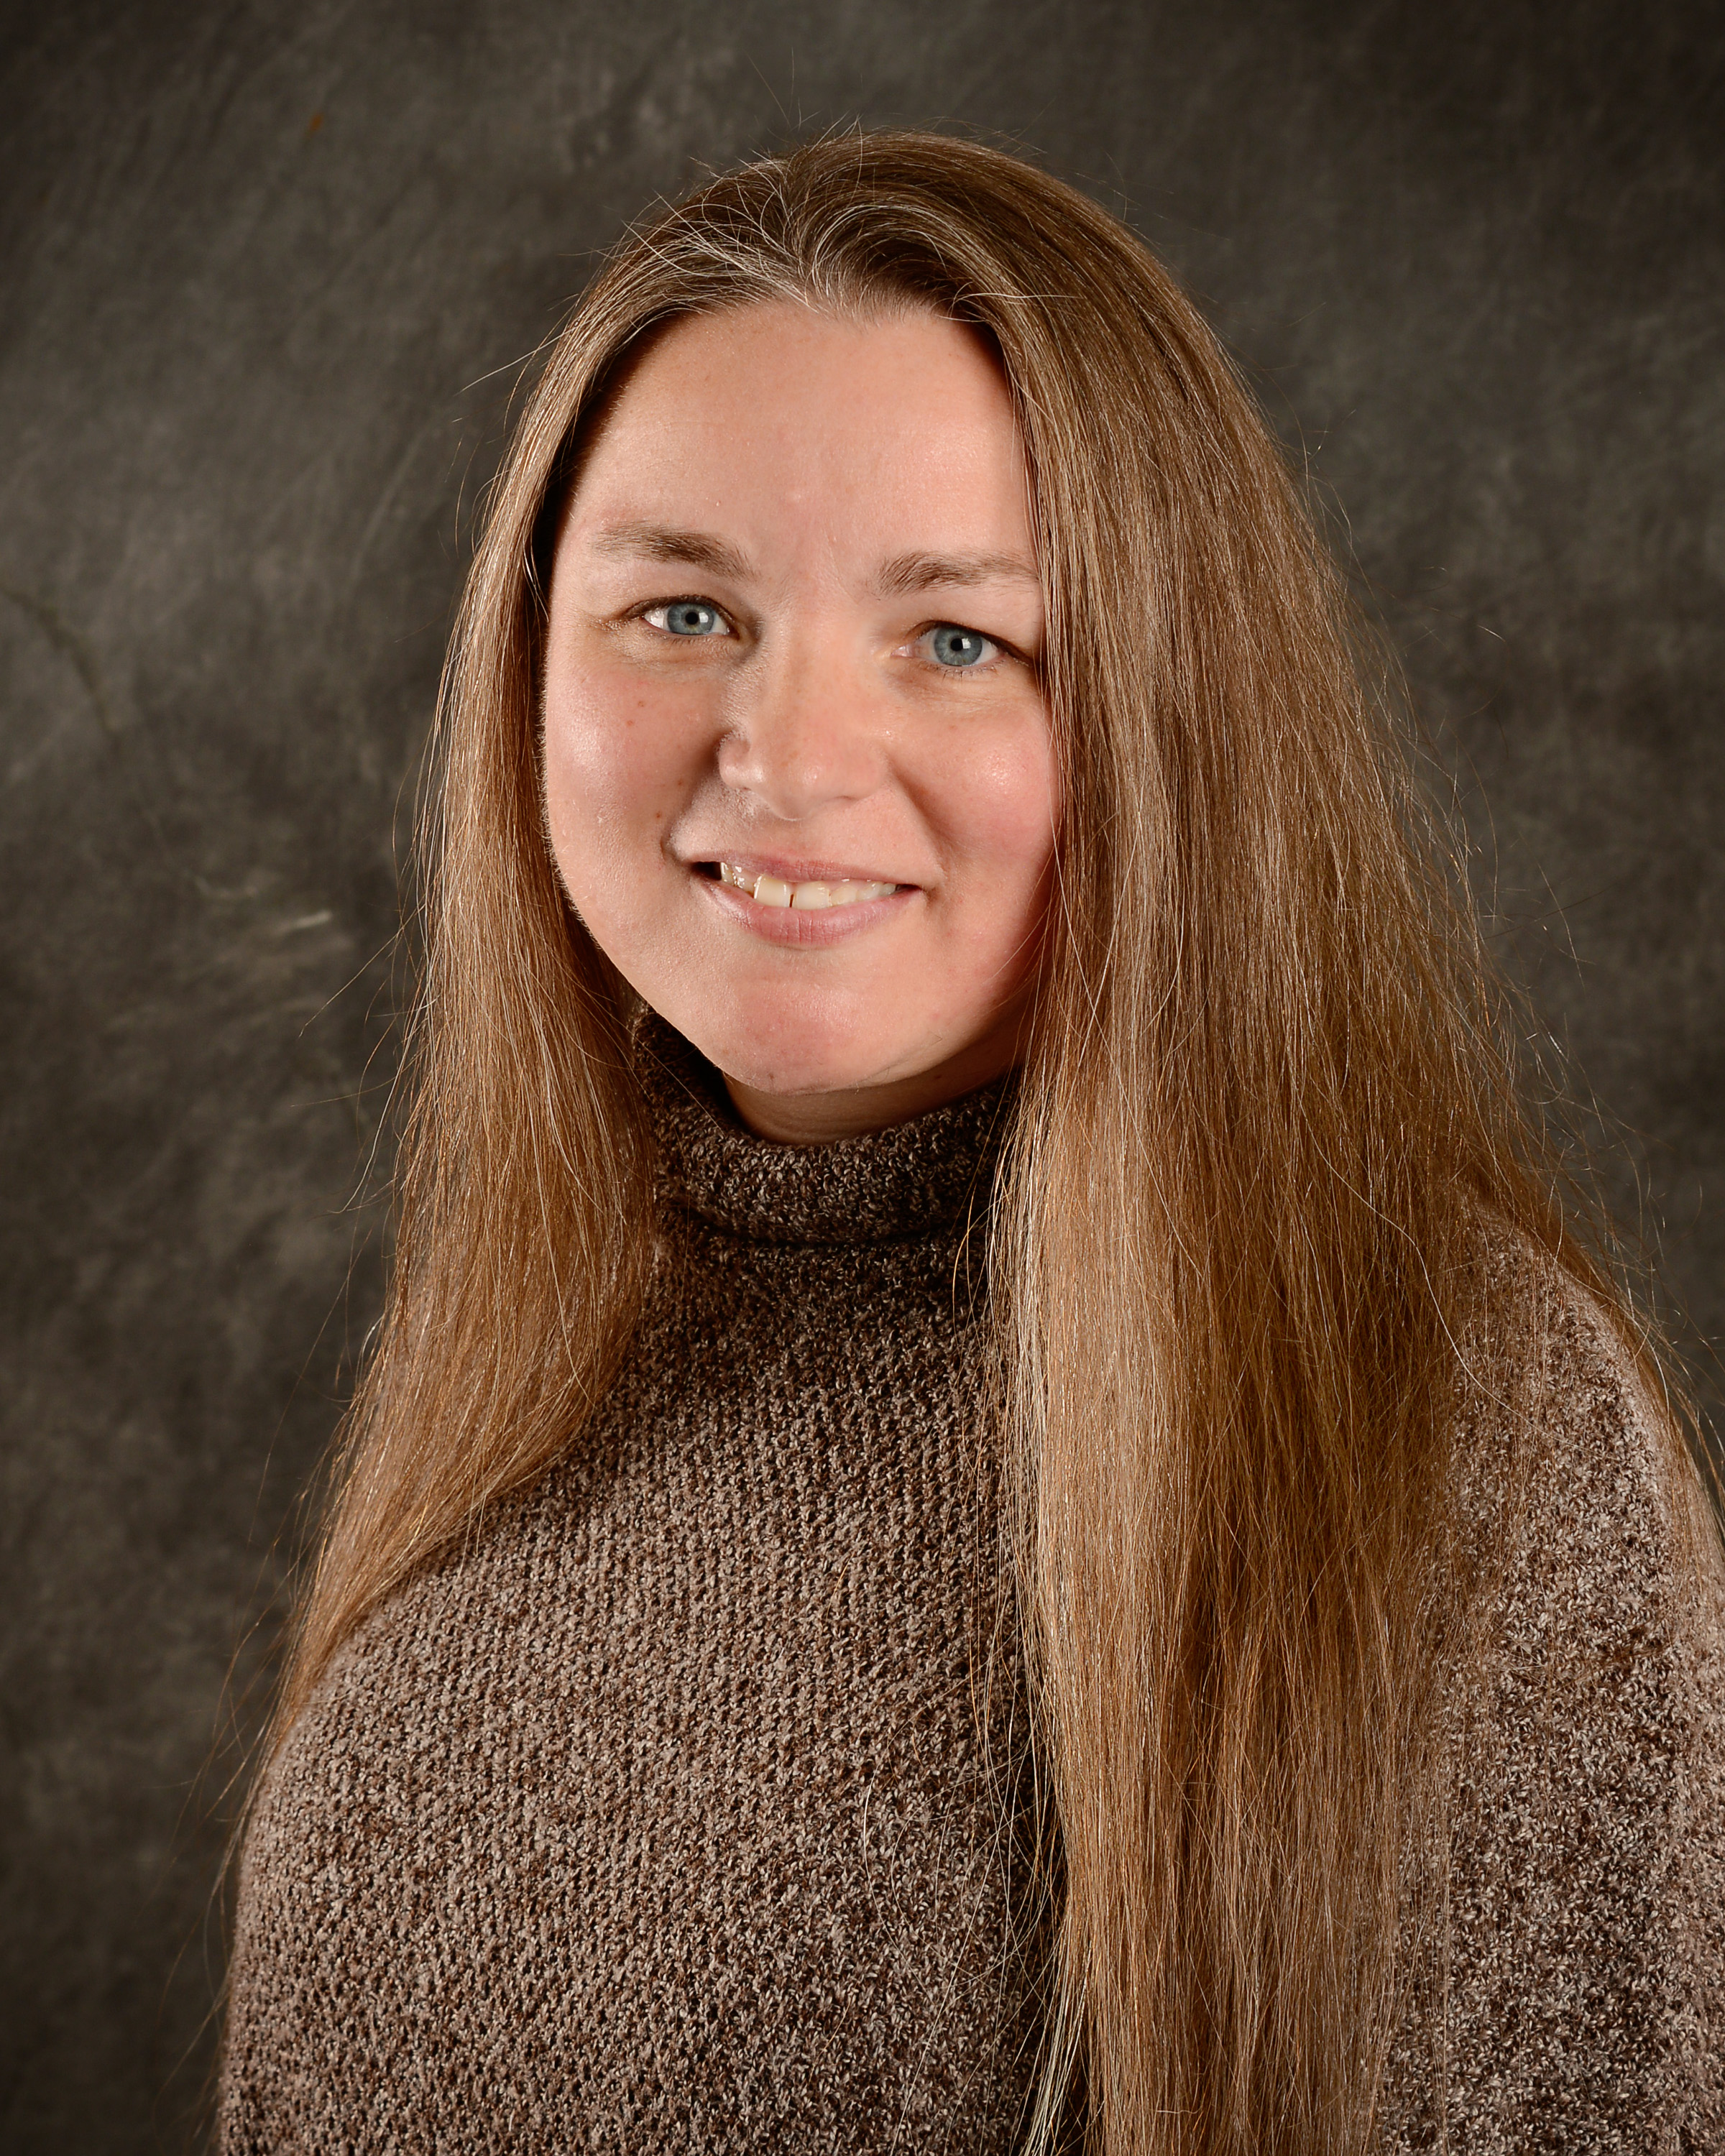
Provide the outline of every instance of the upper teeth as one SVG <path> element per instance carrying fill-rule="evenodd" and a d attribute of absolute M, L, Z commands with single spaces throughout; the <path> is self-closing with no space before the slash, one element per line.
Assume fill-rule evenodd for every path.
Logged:
<path fill-rule="evenodd" d="M 898 887 L 894 882 L 809 881 L 793 885 L 767 874 L 753 875 L 722 860 L 718 865 L 721 880 L 750 895 L 757 902 L 774 906 L 809 910 L 844 906 L 884 897 L 893 893 Z"/>

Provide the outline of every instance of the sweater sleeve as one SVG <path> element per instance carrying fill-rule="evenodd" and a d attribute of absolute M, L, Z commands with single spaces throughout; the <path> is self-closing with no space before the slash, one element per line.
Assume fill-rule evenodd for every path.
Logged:
<path fill-rule="evenodd" d="M 1552 1289 L 1528 1391 L 1483 1418 L 1472 1441 L 1465 1504 L 1481 1544 L 1491 1548 L 1475 1676 L 1446 1702 L 1447 1801 L 1425 1965 L 1389 2065 L 1384 2115 L 1384 2146 L 1497 2156 L 1529 2151 L 1725 2151 L 1725 1609 L 1717 1529 L 1697 1478 L 1653 1410 L 1637 1371 L 1601 1316 L 1579 1292 Z"/>

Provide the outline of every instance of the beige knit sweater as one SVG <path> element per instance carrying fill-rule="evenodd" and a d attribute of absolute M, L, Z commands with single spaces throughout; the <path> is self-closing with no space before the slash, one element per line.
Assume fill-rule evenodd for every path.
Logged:
<path fill-rule="evenodd" d="M 963 1230 L 985 1202 L 1001 1088 L 867 1138 L 802 1150 L 754 1141 L 716 1112 L 711 1073 L 665 1029 L 649 1029 L 642 1064 L 660 1139 L 664 1259 L 636 1344 L 599 1418 L 565 1464 L 379 1609 L 343 1649 L 265 1779 L 242 1861 L 217 2138 L 221 2152 L 879 2151 L 1006 2152 L 1017 2140 L 1040 2028 L 1034 1953 L 1013 1937 L 1021 1893 L 1012 1771 L 1024 1729 L 982 1390 L 980 1241 Z M 1452 1794 L 1445 1921 L 1427 1943 L 1385 2091 L 1388 2149 L 1725 2150 L 1725 1814 L 1719 1597 L 1689 1592 L 1673 1553 L 1673 1487 L 1619 1355 L 1574 1298 L 1553 1303 L 1534 1402 L 1469 1432 L 1470 1507 L 1482 1535 L 1511 1520 L 1487 1685 L 1448 1703 Z"/>

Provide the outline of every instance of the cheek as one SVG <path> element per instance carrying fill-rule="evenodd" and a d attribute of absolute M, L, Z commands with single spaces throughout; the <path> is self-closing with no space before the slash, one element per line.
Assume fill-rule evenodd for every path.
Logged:
<path fill-rule="evenodd" d="M 987 901 L 1003 934 L 1021 934 L 1027 912 L 1041 906 L 1059 824 L 1060 798 L 1055 758 L 1045 721 L 1039 712 L 1034 719 L 986 742 L 959 740 L 932 790 L 929 805 L 938 818 L 945 843 L 968 871 L 962 879 L 973 901 Z"/>
<path fill-rule="evenodd" d="M 598 882 L 638 875 L 657 862 L 660 840 L 696 780 L 691 747 L 694 732 L 685 713 L 667 708 L 665 699 L 600 667 L 588 666 L 548 681 L 546 703 L 545 784 L 548 819 L 559 865 L 578 906 Z"/>

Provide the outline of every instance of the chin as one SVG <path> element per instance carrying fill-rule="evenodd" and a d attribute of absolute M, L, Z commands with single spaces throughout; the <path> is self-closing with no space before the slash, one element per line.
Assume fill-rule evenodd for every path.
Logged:
<path fill-rule="evenodd" d="M 875 1060 L 850 1053 L 799 1050 L 783 1055 L 765 1055 L 742 1042 L 721 1042 L 709 1047 L 698 1040 L 694 1044 L 728 1078 L 761 1094 L 789 1097 L 860 1089 L 905 1074 L 881 1070 Z"/>
<path fill-rule="evenodd" d="M 666 1009 L 663 1014 L 727 1078 L 764 1095 L 791 1096 L 860 1089 L 915 1074 L 894 1058 L 880 1055 L 880 1029 L 860 1018 L 829 1027 L 762 1014 L 757 1024 L 734 1010 L 718 1015 Z"/>

